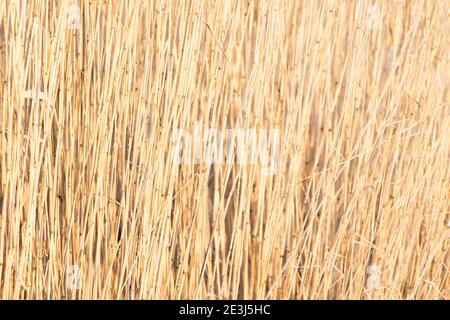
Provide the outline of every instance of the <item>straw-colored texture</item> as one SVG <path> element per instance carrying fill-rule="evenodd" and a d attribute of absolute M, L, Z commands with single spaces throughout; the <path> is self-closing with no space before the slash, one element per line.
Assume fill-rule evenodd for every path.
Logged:
<path fill-rule="evenodd" d="M 237 299 L 450 299 L 450 107 L 450 18 L 449 1 L 248 0 L 122 0 L 118 1 L 0 0 L 0 297 L 4 299 Z M 172 132 L 182 129 L 192 137 L 197 123 L 205 130 L 279 130 L 276 171 L 266 174 L 261 163 L 174 162 L 177 149 Z"/>

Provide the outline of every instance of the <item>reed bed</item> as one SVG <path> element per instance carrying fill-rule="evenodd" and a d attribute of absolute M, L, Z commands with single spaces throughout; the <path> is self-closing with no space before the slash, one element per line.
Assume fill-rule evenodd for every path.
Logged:
<path fill-rule="evenodd" d="M 80 1 L 52 0 L 0 0 L 0 299 L 450 299 L 450 72 L 450 7 L 448 1 L 252 0 L 214 1 L 162 0 Z M 249 130 L 278 132 L 277 145 L 269 155 L 277 161 L 271 172 L 264 172 L 263 162 L 234 161 L 242 153 L 235 150 L 223 161 L 174 161 L 179 151 L 173 130 L 182 130 L 193 138 L 196 125 L 205 131 Z M 210 141 L 201 134 L 201 154 Z"/>

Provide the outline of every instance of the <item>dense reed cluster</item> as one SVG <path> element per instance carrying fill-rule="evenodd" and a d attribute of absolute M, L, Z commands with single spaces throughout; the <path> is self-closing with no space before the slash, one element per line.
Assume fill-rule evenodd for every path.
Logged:
<path fill-rule="evenodd" d="M 446 299 L 450 298 L 450 10 L 449 1 L 253 0 L 120 0 L 0 0 L 0 299 Z M 229 139 L 223 161 L 197 161 L 195 156 L 177 162 L 183 137 L 191 137 L 203 154 L 216 143 L 207 132 L 220 132 L 225 136 L 229 132 L 277 133 L 271 148 L 247 136 L 245 142 Z M 256 150 L 257 161 L 237 161 L 243 153 Z M 175 138 L 174 132 L 184 133 L 181 140 Z"/>

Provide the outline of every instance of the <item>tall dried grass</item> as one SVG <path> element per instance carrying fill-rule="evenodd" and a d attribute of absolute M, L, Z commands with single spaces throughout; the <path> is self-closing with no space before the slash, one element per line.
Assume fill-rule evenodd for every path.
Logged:
<path fill-rule="evenodd" d="M 332 0 L 304 1 L 274 0 L 172 1 L 128 0 L 114 1 L 0 0 L 0 297 L 4 299 L 161 299 L 198 298 L 209 299 L 443 299 L 450 297 L 449 214 L 450 210 L 449 5 L 448 1 L 342 1 Z M 281 131 L 277 171 L 272 175 L 262 175 L 260 165 L 191 163 L 178 165 L 172 161 L 176 147 L 170 135 L 175 128 L 191 130 L 197 121 L 205 128 L 269 128 Z M 80 28 L 68 28 L 70 4 L 80 6 Z M 80 270 L 80 281 L 75 287 L 66 285 L 72 274 L 74 267 Z M 378 25 L 371 20 L 377 12 L 381 19 Z"/>

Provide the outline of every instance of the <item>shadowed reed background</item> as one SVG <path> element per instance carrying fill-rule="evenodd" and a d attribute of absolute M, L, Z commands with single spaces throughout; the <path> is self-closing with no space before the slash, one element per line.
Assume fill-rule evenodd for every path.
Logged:
<path fill-rule="evenodd" d="M 193 1 L 134 0 L 112 1 L 0 0 L 0 297 L 4 299 L 252 299 L 445 299 L 450 297 L 450 171 L 449 55 L 450 23 L 448 1 L 352 1 L 348 0 L 286 1 L 277 0 Z M 259 164 L 217 164 L 175 163 L 172 130 L 181 129 L 191 132 L 195 122 L 201 122 L 204 129 L 280 129 L 277 171 L 271 175 L 263 175 Z"/>

